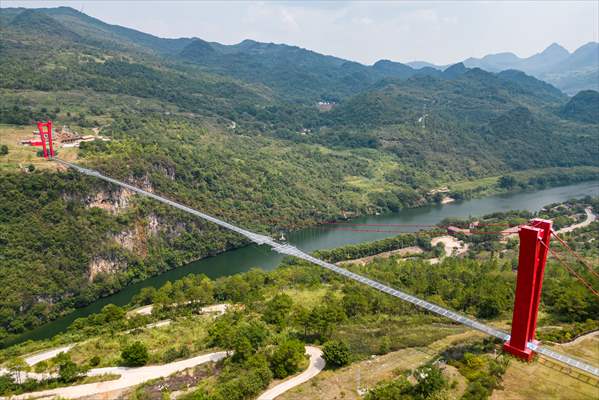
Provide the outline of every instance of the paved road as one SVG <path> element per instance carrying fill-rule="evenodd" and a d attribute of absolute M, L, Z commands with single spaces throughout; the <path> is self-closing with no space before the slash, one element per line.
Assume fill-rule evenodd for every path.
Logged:
<path fill-rule="evenodd" d="M 322 351 L 318 348 L 310 346 L 306 346 L 306 351 L 310 357 L 310 362 L 308 368 L 302 373 L 283 382 L 268 390 L 259 396 L 257 400 L 272 400 L 289 390 L 309 380 L 321 372 L 325 366 L 325 361 L 322 357 Z"/>
<path fill-rule="evenodd" d="M 559 234 L 571 232 L 578 228 L 585 227 L 589 225 L 597 219 L 597 216 L 592 212 L 592 208 L 590 207 L 585 208 L 586 218 L 583 222 L 565 227 L 557 231 L 556 233 Z"/>
<path fill-rule="evenodd" d="M 75 346 L 75 344 L 71 344 L 37 353 L 24 358 L 25 362 L 30 366 L 32 366 L 38 363 L 52 358 L 56 356 L 62 352 L 68 352 L 71 348 Z"/>
<path fill-rule="evenodd" d="M 166 364 L 135 368 L 119 367 L 98 368 L 90 370 L 88 375 L 118 374 L 121 375 L 119 379 L 109 381 L 79 385 L 23 394 L 10 398 L 16 400 L 34 398 L 52 398 L 56 397 L 72 399 L 88 396 L 92 396 L 123 389 L 140 384 L 149 380 L 168 376 L 174 373 L 205 363 L 212 361 L 216 362 L 226 357 L 227 352 L 216 352 Z"/>

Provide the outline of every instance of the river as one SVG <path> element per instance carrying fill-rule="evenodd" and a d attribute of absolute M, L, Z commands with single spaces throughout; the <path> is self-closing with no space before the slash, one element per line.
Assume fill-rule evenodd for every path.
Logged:
<path fill-rule="evenodd" d="M 243 272 L 255 267 L 267 270 L 275 269 L 283 257 L 264 246 L 251 245 L 197 261 L 126 287 L 118 293 L 98 300 L 63 317 L 41 326 L 18 337 L 11 344 L 21 342 L 29 339 L 36 340 L 48 338 L 65 330 L 76 319 L 99 311 L 107 304 L 125 305 L 145 286 L 161 287 L 166 281 L 173 281 L 191 273 L 203 273 L 212 278 Z M 373 224 L 436 224 L 448 217 L 457 217 L 480 216 L 491 213 L 513 210 L 537 211 L 548 204 L 591 195 L 599 196 L 599 181 L 591 181 L 578 184 L 531 191 L 524 191 L 456 202 L 443 205 L 433 205 L 419 208 L 402 210 L 396 213 L 356 218 L 351 222 Z M 355 232 L 338 230 L 333 224 L 305 229 L 290 233 L 287 239 L 290 243 L 307 252 L 380 239 L 396 235 L 396 233 L 366 232 Z M 393 227 L 394 231 L 414 232 L 420 228 L 414 227 Z"/>

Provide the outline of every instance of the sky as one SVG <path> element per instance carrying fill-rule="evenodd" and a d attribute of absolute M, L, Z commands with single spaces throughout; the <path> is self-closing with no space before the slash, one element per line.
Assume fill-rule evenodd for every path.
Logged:
<path fill-rule="evenodd" d="M 109 23 L 125 26 L 163 37 L 197 37 L 226 44 L 235 44 L 247 38 L 263 42 L 285 43 L 367 64 L 371 64 L 382 58 L 402 62 L 422 60 L 444 65 L 461 61 L 469 57 L 480 57 L 486 54 L 510 51 L 521 57 L 527 57 L 541 51 L 555 41 L 571 51 L 590 41 L 599 41 L 599 0 L 581 1 L 488 1 L 484 2 L 466 1 L 389 1 L 373 2 L 263 1 L 259 2 L 161 1 L 19 1 L 2 0 L 2 7 L 51 7 L 66 5 Z"/>

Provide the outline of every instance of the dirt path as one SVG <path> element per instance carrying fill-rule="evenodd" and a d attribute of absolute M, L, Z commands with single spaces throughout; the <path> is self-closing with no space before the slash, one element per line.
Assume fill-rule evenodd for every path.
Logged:
<path fill-rule="evenodd" d="M 592 212 L 592 208 L 590 207 L 585 208 L 586 217 L 585 221 L 565 227 L 561 229 L 556 232 L 558 234 L 566 233 L 574 231 L 576 229 L 588 226 L 589 225 L 597 219 L 597 216 Z"/>
<path fill-rule="evenodd" d="M 395 255 L 406 256 L 424 253 L 420 247 L 416 246 L 411 246 L 390 251 L 379 253 L 374 255 L 356 259 L 341 261 L 336 264 L 341 265 L 346 265 L 350 264 L 365 265 L 371 262 L 376 258 L 388 258 Z"/>
<path fill-rule="evenodd" d="M 309 380 L 321 372 L 325 366 L 325 361 L 322 357 L 322 351 L 318 348 L 310 346 L 306 346 L 306 351 L 310 357 L 309 367 L 302 373 L 287 380 L 269 389 L 261 395 L 259 396 L 257 400 L 272 400 L 289 390 Z"/>
<path fill-rule="evenodd" d="M 177 361 L 168 364 L 148 366 L 136 368 L 118 367 L 97 368 L 89 371 L 88 376 L 94 376 L 108 374 L 119 374 L 120 378 L 115 380 L 86 384 L 28 393 L 11 397 L 11 399 L 49 398 L 53 398 L 57 397 L 71 399 L 87 396 L 96 396 L 103 399 L 102 394 L 123 389 L 140 384 L 149 380 L 168 376 L 174 373 L 206 363 L 219 361 L 227 356 L 227 352 L 216 352 L 190 358 L 185 360 Z"/>
<path fill-rule="evenodd" d="M 580 336 L 574 339 L 569 342 L 559 344 L 560 347 L 566 347 L 575 346 L 586 339 L 591 338 L 597 336 L 599 336 L 599 330 L 596 330 Z"/>

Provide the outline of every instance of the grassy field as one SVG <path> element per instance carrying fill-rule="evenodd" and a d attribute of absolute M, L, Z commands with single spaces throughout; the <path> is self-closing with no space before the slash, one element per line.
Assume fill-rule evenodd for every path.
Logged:
<path fill-rule="evenodd" d="M 149 364 L 161 364 L 165 362 L 164 355 L 169 349 L 179 349 L 183 346 L 187 346 L 192 355 L 201 352 L 206 349 L 207 335 L 206 328 L 211 317 L 196 317 L 192 318 L 181 318 L 167 326 L 137 330 L 132 332 L 113 335 L 106 335 L 88 340 L 77 345 L 69 352 L 74 362 L 85 365 L 95 354 L 101 358 L 100 367 L 119 365 L 121 349 L 128 344 L 134 341 L 142 341 L 148 348 L 150 357 Z"/>
<path fill-rule="evenodd" d="M 513 360 L 503 378 L 503 390 L 495 390 L 491 397 L 492 400 L 516 400 L 575 399 L 579 400 L 586 399 L 590 400 L 599 398 L 599 387 L 597 381 L 590 378 L 580 378 L 577 373 L 568 372 L 558 365 L 544 361 L 527 364 Z"/>
<path fill-rule="evenodd" d="M 303 305 L 305 307 L 311 308 L 321 303 L 323 298 L 331 289 L 324 288 L 310 289 L 311 290 L 302 289 L 290 288 L 282 291 L 293 299 L 295 303 Z"/>
<path fill-rule="evenodd" d="M 459 192 L 472 191 L 478 197 L 491 195 L 507 191 L 497 186 L 501 176 L 490 176 L 477 179 L 452 182 L 445 182 L 451 191 Z M 549 174 L 568 174 L 583 170 L 599 172 L 599 168 L 595 167 L 576 167 L 572 168 L 564 167 L 549 168 L 532 169 L 514 172 L 507 174 L 515 177 L 519 181 L 525 182 L 532 178 L 540 177 Z"/>

